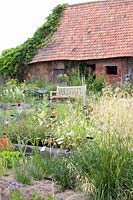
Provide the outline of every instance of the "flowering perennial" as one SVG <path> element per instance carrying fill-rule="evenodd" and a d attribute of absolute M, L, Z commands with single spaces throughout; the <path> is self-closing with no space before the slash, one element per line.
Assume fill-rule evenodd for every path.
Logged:
<path fill-rule="evenodd" d="M 0 152 L 2 150 L 6 150 L 7 151 L 12 149 L 13 147 L 9 142 L 9 137 L 8 139 L 7 135 L 3 135 L 0 139 Z"/>
<path fill-rule="evenodd" d="M 23 184 L 19 183 L 15 181 L 14 180 L 11 184 L 10 182 L 10 190 L 13 190 L 17 188 L 23 187 Z"/>

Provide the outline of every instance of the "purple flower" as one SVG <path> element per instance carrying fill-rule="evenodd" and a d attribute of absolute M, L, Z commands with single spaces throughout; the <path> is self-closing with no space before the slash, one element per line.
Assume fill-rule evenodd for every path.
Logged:
<path fill-rule="evenodd" d="M 24 185 L 15 181 L 14 180 L 11 184 L 10 182 L 10 190 L 14 190 L 16 188 L 22 187 Z"/>
<path fill-rule="evenodd" d="M 28 190 L 27 192 L 26 190 L 24 193 L 24 196 L 28 196 L 29 194 Z"/>

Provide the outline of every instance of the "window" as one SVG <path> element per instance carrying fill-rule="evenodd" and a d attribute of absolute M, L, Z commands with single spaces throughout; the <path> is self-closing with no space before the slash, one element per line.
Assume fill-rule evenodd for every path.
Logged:
<path fill-rule="evenodd" d="M 106 73 L 110 75 L 117 75 L 117 66 L 106 66 Z"/>

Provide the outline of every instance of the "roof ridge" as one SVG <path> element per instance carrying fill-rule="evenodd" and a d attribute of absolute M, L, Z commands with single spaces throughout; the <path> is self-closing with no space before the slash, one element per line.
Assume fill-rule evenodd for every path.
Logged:
<path fill-rule="evenodd" d="M 79 3 L 71 4 L 72 5 L 67 4 L 68 6 L 66 7 L 71 7 L 83 5 L 88 4 L 97 3 L 110 2 L 116 3 L 119 2 L 128 2 L 129 1 L 129 2 L 133 0 L 92 0 L 93 1 Z"/>

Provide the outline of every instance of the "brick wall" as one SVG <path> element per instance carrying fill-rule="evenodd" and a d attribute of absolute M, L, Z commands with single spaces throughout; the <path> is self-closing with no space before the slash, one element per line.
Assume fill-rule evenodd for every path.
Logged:
<path fill-rule="evenodd" d="M 96 60 L 84 61 L 85 63 L 90 64 L 95 64 L 96 66 L 95 72 L 96 76 L 96 77 L 101 76 L 105 77 L 106 81 L 110 83 L 118 83 L 122 82 L 122 77 L 123 75 L 128 73 L 128 67 L 129 69 L 128 62 L 128 58 L 114 58 L 110 59 L 104 59 Z M 25 79 L 28 79 L 33 76 L 38 76 L 43 79 L 48 80 L 53 80 L 53 69 L 64 69 L 64 61 L 53 61 L 51 62 L 47 62 L 37 63 L 29 65 L 29 68 L 27 73 L 25 77 Z M 111 75 L 107 74 L 106 67 L 107 66 L 117 66 L 117 75 Z M 76 69 L 78 67 L 77 65 Z M 67 62 L 66 60 L 65 62 Z"/>
<path fill-rule="evenodd" d="M 106 81 L 110 83 L 118 83 L 122 82 L 122 76 L 127 73 L 128 69 L 128 62 L 126 58 L 116 58 L 112 59 L 108 59 L 98 60 L 95 62 L 96 66 L 96 69 L 95 74 L 96 72 L 96 77 L 101 76 L 105 77 Z M 117 66 L 117 75 L 115 75 L 107 74 L 106 67 L 107 66 Z"/>
<path fill-rule="evenodd" d="M 54 77 L 53 79 L 53 69 L 64 69 L 64 63 L 59 61 L 54 61 L 52 62 L 47 62 L 37 63 L 31 64 L 29 65 L 26 73 L 23 78 L 24 78 L 24 80 L 30 79 L 31 78 L 37 76 L 44 80 L 45 80 L 49 81 L 47 80 L 53 81 Z"/>

